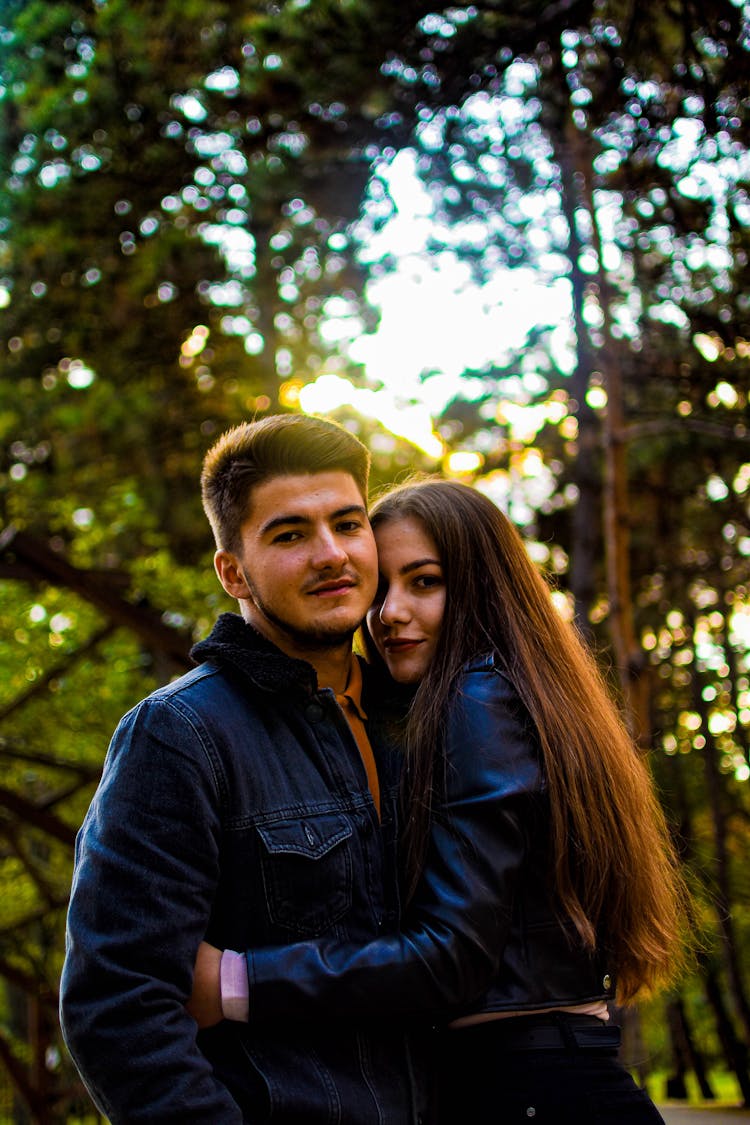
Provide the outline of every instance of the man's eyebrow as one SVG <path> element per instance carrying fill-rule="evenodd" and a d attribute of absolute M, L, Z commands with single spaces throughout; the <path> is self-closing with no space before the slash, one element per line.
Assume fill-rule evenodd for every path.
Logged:
<path fill-rule="evenodd" d="M 262 525 L 259 534 L 264 535 L 280 526 L 296 526 L 309 524 L 313 521 L 307 516 L 297 513 L 289 513 L 274 517 Z M 329 514 L 328 519 L 334 521 L 354 513 L 366 519 L 367 513 L 364 505 L 347 505 Z"/>

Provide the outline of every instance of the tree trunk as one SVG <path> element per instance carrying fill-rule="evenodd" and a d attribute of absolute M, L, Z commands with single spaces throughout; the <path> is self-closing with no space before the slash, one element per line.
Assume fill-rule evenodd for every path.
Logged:
<path fill-rule="evenodd" d="M 650 744 L 650 712 L 648 679 L 644 676 L 644 656 L 634 628 L 631 589 L 629 491 L 623 382 L 618 345 L 612 332 L 612 288 L 603 265 L 603 247 L 593 190 L 591 138 L 575 129 L 571 121 L 569 131 L 573 140 L 581 198 L 590 219 L 592 244 L 598 259 L 597 298 L 602 317 L 602 345 L 598 358 L 607 399 L 602 421 L 603 484 L 602 493 L 603 536 L 609 609 L 608 624 L 626 714 L 635 738 L 643 748 Z"/>
<path fill-rule="evenodd" d="M 702 695 L 700 677 L 695 669 L 692 678 L 692 706 L 701 718 L 701 729 L 705 742 L 703 753 L 704 774 L 711 818 L 716 861 L 713 899 L 721 933 L 721 951 L 734 1008 L 741 1021 L 746 1041 L 750 1040 L 750 1005 L 745 986 L 732 907 L 732 897 L 726 804 L 723 779 L 718 764 L 719 750 L 710 731 L 708 709 Z M 695 623 L 690 621 L 691 631 Z"/>
<path fill-rule="evenodd" d="M 252 226 L 252 233 L 255 241 L 256 295 L 258 314 L 257 326 L 263 339 L 263 350 L 257 358 L 259 363 L 263 392 L 268 401 L 264 408 L 273 412 L 279 409 L 279 383 L 276 362 L 276 353 L 278 345 L 278 335 L 275 320 L 278 304 L 278 297 L 276 283 L 276 275 L 271 263 L 272 254 L 270 243 L 272 232 L 271 223 L 256 219 Z"/>
<path fill-rule="evenodd" d="M 669 1021 L 671 1035 L 680 1043 L 680 1052 L 685 1061 L 687 1066 L 695 1075 L 702 1097 L 706 1100 L 715 1100 L 715 1095 L 708 1079 L 703 1057 L 695 1045 L 682 998 L 678 996 L 669 1006 Z"/>
<path fill-rule="evenodd" d="M 571 556 L 569 582 L 574 601 L 576 622 L 582 634 L 591 641 L 591 616 L 595 598 L 601 522 L 601 460 L 599 419 L 586 400 L 594 364 L 591 342 L 583 315 L 586 278 L 579 264 L 583 248 L 576 221 L 576 210 L 580 202 L 576 181 L 576 160 L 570 143 L 567 107 L 560 107 L 557 121 L 548 121 L 548 132 L 555 149 L 555 157 L 560 169 L 561 206 L 569 229 L 567 255 L 570 266 L 574 323 L 576 342 L 576 365 L 571 377 L 571 389 L 578 424 L 577 449 L 572 479 L 579 495 L 572 513 Z"/>
<path fill-rule="evenodd" d="M 626 1068 L 636 1072 L 640 1086 L 645 1087 L 647 1079 L 651 1070 L 642 1035 L 642 1023 L 640 1013 L 636 1007 L 614 1008 L 611 1014 L 613 1021 L 621 1026 L 622 1032 L 622 1042 L 619 1054 L 619 1059 Z"/>
<path fill-rule="evenodd" d="M 750 1074 L 748 1070 L 748 1050 L 738 1037 L 725 1003 L 718 974 L 703 954 L 698 959 L 701 979 L 708 1002 L 713 1012 L 717 1034 L 723 1050 L 728 1068 L 735 1074 L 745 1105 L 750 1106 Z M 694 858 L 693 835 L 683 776 L 677 758 L 667 758 L 672 776 L 671 790 L 677 805 L 676 811 L 679 819 L 680 853 L 684 863 Z M 708 900 L 716 900 L 716 890 L 713 884 L 709 889 Z"/>
<path fill-rule="evenodd" d="M 668 1098 L 673 1099 L 686 1100 L 688 1096 L 686 1077 L 689 1067 L 688 1059 L 677 1001 L 668 1004 L 666 1012 L 673 1063 L 672 1072 L 667 1076 L 666 1093 Z"/>
<path fill-rule="evenodd" d="M 611 288 L 602 263 L 602 248 L 593 191 L 593 158 L 590 138 L 578 129 L 567 107 L 559 109 L 558 130 L 550 130 L 550 138 L 559 137 L 555 152 L 561 172 L 562 206 L 569 229 L 568 257 L 570 262 L 578 362 L 571 382 L 578 409 L 578 456 L 575 475 L 580 497 L 574 514 L 573 539 L 575 553 L 571 570 L 571 587 L 576 601 L 578 616 L 588 630 L 588 617 L 593 599 L 598 541 L 595 532 L 601 517 L 609 604 L 609 629 L 626 717 L 639 744 L 646 747 L 650 743 L 648 689 L 641 647 L 636 637 L 633 620 L 630 571 L 630 534 L 628 508 L 628 484 L 622 378 L 611 328 Z M 587 213 L 591 232 L 591 244 L 598 256 L 597 296 L 603 319 L 603 345 L 595 350 L 583 314 L 586 279 L 579 264 L 583 244 L 576 219 L 577 210 Z M 596 364 L 608 396 L 601 427 L 597 414 L 585 401 Z"/>
<path fill-rule="evenodd" d="M 717 974 L 712 968 L 706 966 L 703 977 L 707 999 L 714 1012 L 719 1037 L 728 1067 L 735 1075 L 742 1095 L 744 1107 L 750 1107 L 750 1074 L 748 1070 L 748 1050 L 746 1045 L 738 1038 L 733 1023 L 725 1005 Z"/>

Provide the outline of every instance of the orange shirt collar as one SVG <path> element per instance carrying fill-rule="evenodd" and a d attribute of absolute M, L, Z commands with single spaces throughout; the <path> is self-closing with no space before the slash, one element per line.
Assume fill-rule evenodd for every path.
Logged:
<path fill-rule="evenodd" d="M 363 709 L 361 699 L 363 684 L 362 672 L 360 662 L 356 655 L 353 654 L 350 667 L 349 677 L 345 688 L 342 695 L 347 698 L 354 708 L 359 718 L 366 722 L 367 716 Z"/>

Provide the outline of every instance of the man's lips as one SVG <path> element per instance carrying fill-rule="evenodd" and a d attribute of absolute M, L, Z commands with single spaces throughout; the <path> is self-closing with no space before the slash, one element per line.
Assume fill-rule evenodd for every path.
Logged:
<path fill-rule="evenodd" d="M 356 583 L 351 579 L 343 578 L 320 583 L 308 590 L 308 593 L 315 596 L 332 596 L 343 595 L 356 586 Z"/>

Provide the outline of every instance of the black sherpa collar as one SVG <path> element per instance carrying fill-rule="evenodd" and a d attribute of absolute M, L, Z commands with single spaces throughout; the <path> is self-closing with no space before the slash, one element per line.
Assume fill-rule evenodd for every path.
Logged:
<path fill-rule="evenodd" d="M 270 691 L 286 690 L 297 688 L 307 695 L 315 693 L 317 689 L 316 671 L 305 661 L 290 658 L 248 624 L 239 614 L 223 613 L 218 618 L 210 635 L 192 647 L 190 654 L 196 664 L 210 662 L 234 668 L 252 680 L 258 687 Z"/>

